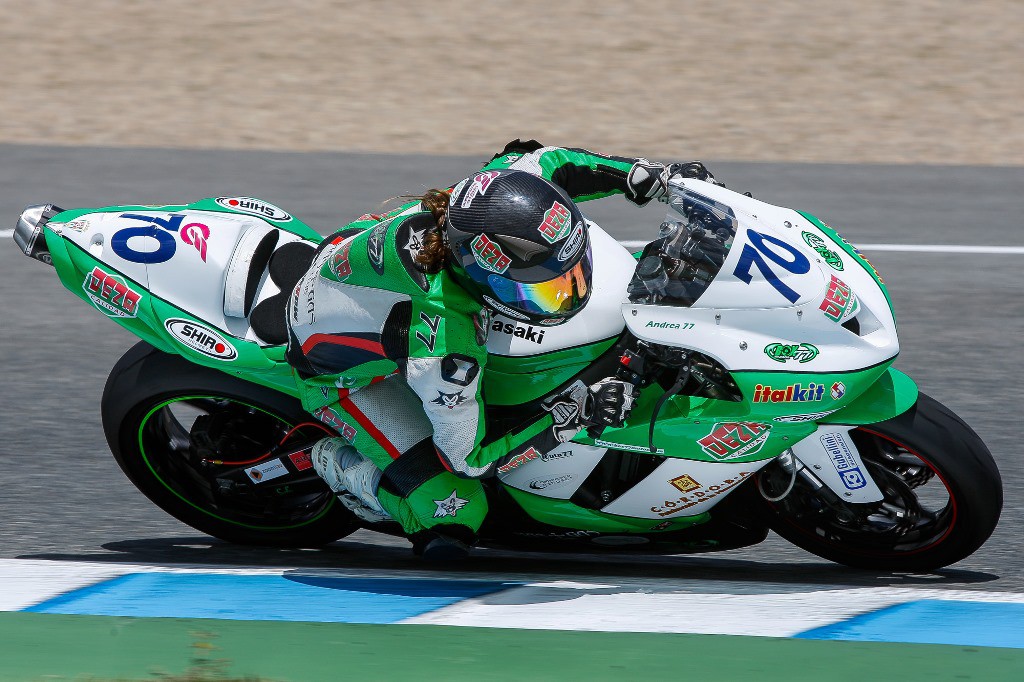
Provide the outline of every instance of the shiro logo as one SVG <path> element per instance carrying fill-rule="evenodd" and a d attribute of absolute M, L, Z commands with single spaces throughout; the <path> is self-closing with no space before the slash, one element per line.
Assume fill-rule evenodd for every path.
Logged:
<path fill-rule="evenodd" d="M 215 359 L 229 361 L 234 360 L 238 355 L 236 350 L 232 345 L 216 332 L 202 324 L 188 320 L 172 318 L 165 321 L 165 328 L 175 340 L 195 351 Z"/>
<path fill-rule="evenodd" d="M 291 215 L 274 205 L 252 197 L 220 197 L 215 200 L 219 205 L 232 210 L 246 213 L 279 222 L 287 222 L 293 220 Z"/>
<path fill-rule="evenodd" d="M 564 243 L 557 255 L 557 259 L 562 262 L 568 260 L 576 255 L 583 246 L 586 240 L 586 235 L 583 222 L 578 222 L 569 237 Z"/>

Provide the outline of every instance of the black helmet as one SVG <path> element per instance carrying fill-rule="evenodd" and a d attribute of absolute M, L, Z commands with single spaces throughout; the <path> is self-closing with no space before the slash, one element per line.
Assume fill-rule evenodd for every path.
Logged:
<path fill-rule="evenodd" d="M 587 224 L 582 214 L 563 189 L 539 177 L 523 171 L 487 170 L 460 182 L 452 192 L 445 225 L 451 252 L 451 270 L 458 281 L 488 307 L 511 318 L 543 325 L 559 324 L 573 315 L 584 306 L 590 295 L 592 264 Z"/>

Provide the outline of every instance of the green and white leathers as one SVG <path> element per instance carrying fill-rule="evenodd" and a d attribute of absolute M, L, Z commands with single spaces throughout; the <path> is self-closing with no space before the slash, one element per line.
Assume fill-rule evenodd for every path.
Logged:
<path fill-rule="evenodd" d="M 542 410 L 503 433 L 487 432 L 482 378 L 489 357 L 485 345 L 492 322 L 487 310 L 445 270 L 429 275 L 415 260 L 427 230 L 434 226 L 434 216 L 416 201 L 382 215 L 365 215 L 330 238 L 294 291 L 288 307 L 291 335 L 288 357 L 305 380 L 303 407 L 347 437 L 355 448 L 384 471 L 377 496 L 384 509 L 410 534 L 442 524 L 460 524 L 476 532 L 487 513 L 487 502 L 477 478 L 493 473 L 497 461 L 515 451 L 555 447 L 553 416 Z M 640 160 L 608 157 L 581 150 L 512 143 L 476 175 L 457 185 L 458 198 L 487 191 L 490 170 L 508 169 L 525 171 L 561 186 L 573 200 L 581 201 L 623 192 L 641 204 L 644 200 L 628 176 Z M 317 469 L 336 485 L 327 457 L 313 457 Z M 558 431 L 564 441 L 576 435 L 580 428 L 576 422 Z M 523 328 L 523 337 L 545 333 Z"/>

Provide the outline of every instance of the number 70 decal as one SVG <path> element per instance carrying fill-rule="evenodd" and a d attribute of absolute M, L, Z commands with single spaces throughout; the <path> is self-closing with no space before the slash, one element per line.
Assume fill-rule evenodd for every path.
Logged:
<path fill-rule="evenodd" d="M 782 281 L 768 261 L 793 274 L 804 274 L 810 270 L 810 260 L 789 244 L 777 238 L 748 229 L 747 234 L 748 243 L 744 244 L 740 257 L 733 272 L 734 276 L 748 284 L 752 281 L 751 267 L 755 265 L 767 281 L 792 304 L 800 298 L 798 293 Z M 778 247 L 793 257 L 790 261 L 773 249 L 768 247 L 766 243 Z"/>

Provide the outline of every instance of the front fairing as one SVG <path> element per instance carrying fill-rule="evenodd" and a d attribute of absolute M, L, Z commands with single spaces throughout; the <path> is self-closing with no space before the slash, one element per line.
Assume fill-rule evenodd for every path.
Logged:
<path fill-rule="evenodd" d="M 642 340 L 693 349 L 712 357 L 732 372 L 753 371 L 775 373 L 844 373 L 864 370 L 892 361 L 900 351 L 895 321 L 888 295 L 871 266 L 828 228 L 791 209 L 774 206 L 707 183 L 687 179 L 686 190 L 728 206 L 735 216 L 736 232 L 723 264 L 700 296 L 690 303 L 672 299 L 632 295 L 622 308 L 628 329 Z"/>

